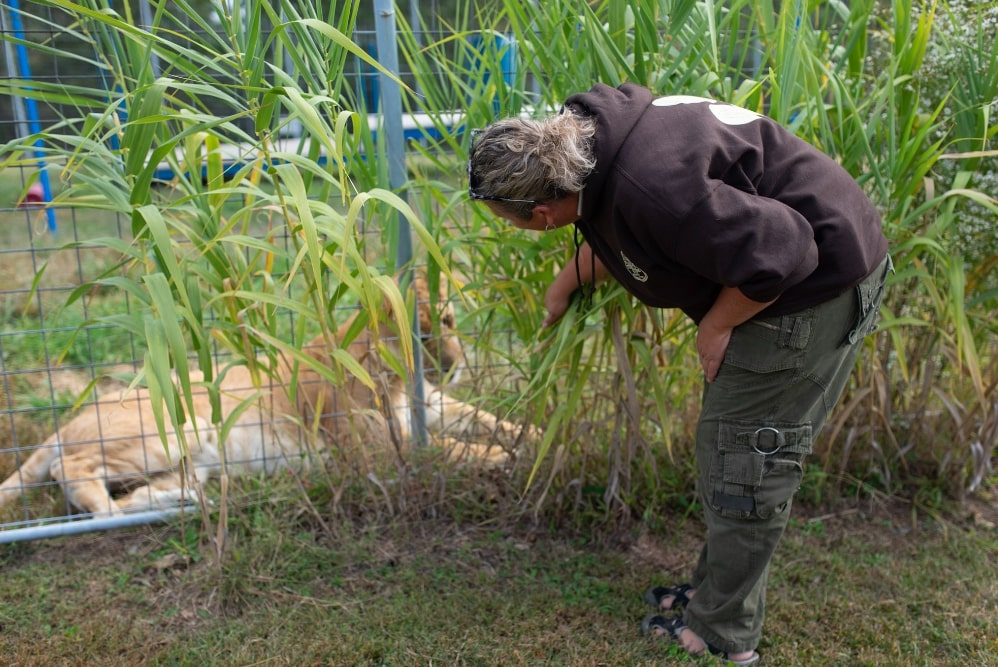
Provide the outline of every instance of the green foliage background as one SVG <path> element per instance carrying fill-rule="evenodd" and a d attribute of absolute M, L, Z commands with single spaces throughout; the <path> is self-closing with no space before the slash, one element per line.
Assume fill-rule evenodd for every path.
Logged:
<path fill-rule="evenodd" d="M 59 119 L 38 135 L 13 139 L 0 148 L 4 167 L 33 165 L 37 142 L 62 184 L 56 206 L 111 210 L 131 221 L 131 238 L 87 239 L 119 250 L 124 260 L 95 283 L 133 296 L 130 311 L 98 318 L 132 331 L 148 343 L 142 380 L 162 396 L 163 420 L 181 421 L 190 395 L 188 365 L 211 374 L 213 343 L 251 364 L 256 350 L 297 354 L 306 330 L 333 331 L 337 306 L 348 297 L 373 315 L 383 298 L 402 300 L 393 280 L 400 214 L 410 223 L 431 274 L 448 273 L 462 286 L 464 327 L 475 332 L 475 358 L 502 371 L 487 379 L 479 398 L 492 409 L 544 427 L 544 440 L 523 458 L 521 507 L 554 520 L 650 518 L 661 504 L 692 503 L 692 440 L 701 380 L 691 346 L 692 326 L 674 311 L 648 311 L 611 285 L 549 332 L 539 330 L 544 289 L 574 248 L 568 233 L 529 236 L 503 226 L 466 201 L 462 179 L 468 136 L 455 130 L 451 113 L 463 114 L 461 128 L 480 127 L 501 115 L 549 113 L 569 94 L 595 83 L 638 82 L 658 92 L 712 96 L 765 112 L 840 161 L 866 189 L 881 211 L 896 265 L 878 336 L 868 340 L 845 398 L 822 438 L 801 495 L 817 502 L 843 493 L 900 495 L 926 507 L 993 485 L 993 451 L 998 434 L 995 246 L 966 242 L 968 218 L 992 240 L 998 205 L 992 193 L 998 72 L 994 2 L 687 0 L 472 2 L 396 12 L 405 108 L 429 115 L 427 136 L 408 145 L 409 182 L 400 192 L 389 192 L 386 152 L 358 113 L 364 102 L 345 81 L 352 62 L 381 67 L 351 37 L 370 3 L 154 1 L 152 25 L 141 25 L 131 8 L 63 1 L 30 3 L 24 18 L 47 24 L 51 9 L 69 42 L 24 44 L 99 71 L 112 85 L 99 89 L 63 82 L 2 80 L 0 94 L 24 96 L 61 110 Z M 975 64 L 934 75 L 930 55 L 941 48 Z M 495 30 L 514 38 L 517 68 L 512 82 L 501 76 L 506 47 L 491 39 Z M 238 169 L 225 170 L 222 146 L 248 145 Z M 178 176 L 164 189 L 155 185 L 156 169 L 165 161 Z M 297 314 L 295 336 L 279 332 L 277 312 Z M 299 141 L 279 141 L 293 123 L 302 127 Z M 973 40 L 954 38 L 952 26 L 970 27 Z M 328 377 L 364 371 L 345 362 Z"/>

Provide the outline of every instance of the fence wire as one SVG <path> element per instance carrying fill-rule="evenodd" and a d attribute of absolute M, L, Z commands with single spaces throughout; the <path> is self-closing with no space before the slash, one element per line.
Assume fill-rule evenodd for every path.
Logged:
<path fill-rule="evenodd" d="M 17 483 L 20 466 L 45 443 L 79 411 L 95 404 L 100 396 L 117 396 L 142 365 L 145 343 L 123 328 L 90 322 L 109 308 L 131 308 L 128 294 L 109 296 L 96 292 L 65 306 L 79 286 L 93 280 L 120 259 L 106 245 L 87 242 L 99 238 L 129 239 L 131 223 L 117 214 L 46 205 L 53 197 L 44 163 L 40 159 L 36 169 L 21 167 L 0 172 L 0 365 L 0 481 L 13 474 L 17 499 L 0 508 L 0 543 L 51 537 L 136 525 L 168 518 L 181 508 L 135 507 L 116 517 L 87 513 L 71 503 L 59 483 L 47 476 L 45 482 Z M 24 25 L 17 20 L 16 2 L 0 5 L 0 33 L 4 38 L 0 77 L 64 83 L 68 85 L 98 88 L 105 85 L 98 72 L 67 71 L 54 55 L 47 61 L 42 55 L 73 47 L 71 31 L 59 29 L 61 15 L 50 14 L 48 24 Z M 402 114 L 398 103 L 385 104 L 383 85 L 369 64 L 352 57 L 344 73 L 355 96 L 369 110 L 391 109 L 399 117 L 379 120 L 402 128 L 401 144 L 420 130 L 418 114 Z M 32 105 L 28 100 L 0 95 L 0 142 L 39 132 L 73 110 Z M 371 53 L 382 47 L 386 37 L 360 30 L 352 38 Z M 104 465 L 89 479 L 71 479 L 75 483 L 95 481 L 105 486 L 116 486 L 112 466 Z M 28 52 L 14 47 L 19 41 L 46 45 L 50 48 Z M 78 443 L 103 447 L 105 440 Z M 398 266 L 411 258 L 398 257 Z M 43 279 L 35 282 L 44 265 Z M 169 181 L 169 172 L 158 176 Z"/>

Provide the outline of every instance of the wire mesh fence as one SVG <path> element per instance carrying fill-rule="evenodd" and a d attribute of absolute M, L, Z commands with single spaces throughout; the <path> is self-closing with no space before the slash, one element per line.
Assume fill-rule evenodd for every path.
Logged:
<path fill-rule="evenodd" d="M 177 433 L 163 441 L 148 401 L 131 384 L 142 365 L 148 342 L 129 328 L 108 323 L 107 315 L 129 312 L 134 296 L 95 278 L 128 270 L 113 246 L 94 239 L 132 240 L 133 222 L 113 211 L 49 205 L 60 186 L 40 151 L 35 164 L 0 170 L 0 344 L 0 478 L 8 480 L 0 491 L 0 543 L 125 526 L 165 517 L 194 493 L 174 471 L 181 457 Z M 341 404 L 311 392 L 295 373 L 298 397 L 288 397 L 289 370 L 271 358 L 272 377 L 250 379 L 245 365 L 228 366 L 230 352 L 215 347 L 216 369 L 230 374 L 226 388 L 229 396 L 245 399 L 271 387 L 280 401 L 311 401 L 306 407 L 323 415 L 313 421 L 273 418 L 285 412 L 250 400 L 251 408 L 232 402 L 228 409 L 242 411 L 243 440 L 266 443 L 241 459 L 236 455 L 224 465 L 259 473 L 307 458 L 309 444 L 320 431 L 354 438 L 361 430 L 350 411 L 372 405 Z M 92 48 L 92 42 L 78 39 L 65 14 L 35 6 L 28 22 L 15 2 L 0 4 L 3 57 L 2 77 L 98 90 L 113 99 L 116 91 L 99 69 L 69 68 L 57 53 Z M 73 113 L 73 109 L 42 105 L 14 96 L 0 96 L 0 141 L 36 134 Z M 383 127 L 381 82 L 371 64 L 352 56 L 343 69 L 350 101 L 367 114 L 372 127 Z M 488 438 L 514 440 L 522 434 L 512 425 L 426 387 L 429 422 L 448 414 L 460 425 L 484 419 Z M 403 425 L 409 405 L 401 405 L 387 421 L 377 423 L 383 439 L 411 438 L 412 432 Z M 417 108 L 399 118 L 406 141 L 441 129 L 424 125 Z M 358 30 L 351 38 L 371 54 L 377 50 L 375 31 Z M 446 296 L 422 295 L 432 319 L 447 310 Z M 124 470 L 112 455 L 125 442 L 139 459 Z M 446 374 L 455 361 L 433 354 L 426 362 L 431 371 Z M 283 331 L 292 338 L 305 332 L 292 313 L 284 313 Z M 212 469 L 223 464 L 218 451 L 187 463 Z M 165 164 L 155 178 L 168 186 L 177 175 Z M 293 122 L 283 127 L 283 139 L 294 141 L 298 133 Z M 74 451 L 91 457 L 88 466 L 75 466 Z M 236 166 L 247 155 L 239 149 L 225 159 Z M 79 414 L 90 415 L 91 428 L 79 430 Z M 378 248 L 376 231 L 361 229 L 361 235 L 371 234 L 371 248 Z M 352 314 L 346 306 L 335 318 L 346 323 Z M 373 265 L 383 262 L 374 249 L 366 260 Z M 294 239 L 268 237 L 268 242 L 290 244 Z M 31 465 L 44 467 L 42 473 L 28 475 Z M 316 387 L 328 386 L 313 378 Z"/>

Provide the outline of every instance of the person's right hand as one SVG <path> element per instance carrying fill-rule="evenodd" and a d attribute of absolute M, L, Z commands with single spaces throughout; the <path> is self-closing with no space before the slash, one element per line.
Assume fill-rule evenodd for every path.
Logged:
<path fill-rule="evenodd" d="M 547 315 L 542 323 L 542 327 L 546 328 L 554 325 L 567 311 L 571 302 L 572 292 L 564 293 L 564 290 L 560 289 L 557 283 L 553 283 L 548 289 L 545 296 L 545 307 L 547 311 Z"/>
<path fill-rule="evenodd" d="M 571 304 L 573 295 L 584 284 L 589 283 L 598 284 L 608 273 L 602 262 L 593 256 L 593 252 L 588 243 L 583 242 L 578 249 L 574 261 L 569 263 L 562 267 L 548 288 L 545 297 L 545 307 L 548 313 L 542 324 L 543 328 L 556 324 L 567 311 Z"/>

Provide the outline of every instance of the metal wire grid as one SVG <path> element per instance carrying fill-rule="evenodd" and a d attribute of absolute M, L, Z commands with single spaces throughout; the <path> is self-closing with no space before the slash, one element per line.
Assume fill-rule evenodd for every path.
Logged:
<path fill-rule="evenodd" d="M 123 386 L 126 379 L 141 365 L 144 344 L 129 334 L 106 325 L 88 324 L 78 332 L 77 325 L 91 317 L 92 299 L 79 299 L 72 317 L 61 308 L 72 291 L 95 275 L 110 259 L 101 254 L 106 251 L 83 243 L 73 251 L 56 252 L 68 241 L 82 242 L 101 236 L 127 237 L 130 222 L 115 216 L 94 220 L 82 218 L 78 209 L 45 210 L 32 207 L 26 186 L 30 175 L 23 170 L 13 174 L 0 172 L 0 268 L 0 296 L 0 393 L 0 480 L 15 471 L 27 457 L 76 414 L 75 408 L 93 405 L 102 391 L 113 394 Z M 21 487 L 21 497 L 0 515 L 0 543 L 130 526 L 160 519 L 176 511 L 153 509 L 111 518 L 89 518 L 69 503 L 56 481 L 47 481 Z M 0 95 L 0 120 L 0 137 L 2 141 L 31 132 L 30 124 L 17 100 Z M 57 59 L 45 63 L 34 58 L 32 77 L 94 87 L 102 85 L 98 75 L 64 71 Z M 358 59 L 345 75 L 354 81 L 355 96 L 371 109 L 377 108 L 379 91 L 376 73 Z M 46 30 L 30 29 L 23 34 L 24 40 L 46 42 L 61 49 L 69 37 L 51 27 Z M 42 126 L 60 117 L 62 109 L 38 108 L 34 120 Z M 2 54 L 7 61 L 0 69 L 0 77 L 17 75 L 9 60 L 14 54 L 8 49 Z M 31 283 L 45 262 L 53 258 L 43 281 L 36 286 Z M 354 35 L 357 42 L 373 47 L 373 32 Z M 96 478 L 103 483 L 113 483 L 104 471 Z M 33 506 L 30 497 L 42 498 L 43 508 Z M 9 20 L 0 25 L 0 31 L 10 31 Z M 51 26 L 58 26 L 59 16 L 52 15 Z M 92 390 L 77 404 L 89 384 Z M 100 448 L 106 441 L 97 441 L 90 443 Z"/>

